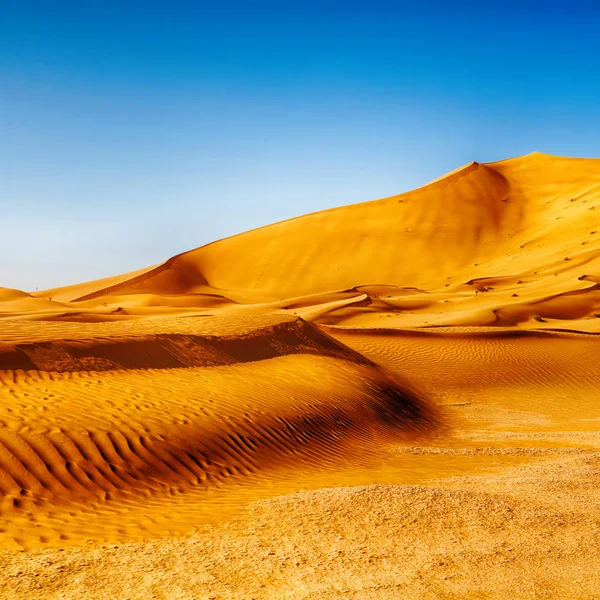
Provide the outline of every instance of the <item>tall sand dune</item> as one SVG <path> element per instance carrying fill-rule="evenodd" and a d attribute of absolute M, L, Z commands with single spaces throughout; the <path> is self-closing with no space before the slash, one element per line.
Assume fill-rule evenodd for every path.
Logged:
<path fill-rule="evenodd" d="M 348 291 L 356 290 L 356 301 L 305 312 L 310 320 L 349 327 L 382 326 L 378 318 L 393 318 L 393 327 L 473 325 L 544 327 L 542 319 L 576 322 L 570 328 L 596 331 L 598 323 L 581 323 L 600 310 L 598 291 L 589 280 L 600 268 L 600 227 L 596 210 L 600 210 L 600 160 L 564 158 L 535 153 L 521 157 L 488 164 L 471 163 L 412 192 L 384 199 L 327 210 L 263 227 L 180 254 L 153 268 L 110 279 L 38 293 L 39 298 L 49 297 L 87 312 L 120 307 L 135 317 L 149 314 L 145 307 L 163 306 L 168 311 L 193 311 L 245 304 L 280 302 L 288 298 L 314 297 L 314 305 L 346 299 Z M 577 292 L 577 301 L 559 298 Z M 361 287 L 369 297 L 359 299 Z"/>

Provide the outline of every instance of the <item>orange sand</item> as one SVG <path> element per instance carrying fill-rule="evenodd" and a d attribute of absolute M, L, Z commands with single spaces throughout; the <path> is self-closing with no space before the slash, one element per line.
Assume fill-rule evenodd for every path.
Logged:
<path fill-rule="evenodd" d="M 599 445 L 600 333 L 600 160 L 562 158 L 536 154 L 488 164 L 472 163 L 410 193 L 300 217 L 222 240 L 130 274 L 32 294 L 0 287 L 0 598 L 431 598 L 600 597 Z"/>

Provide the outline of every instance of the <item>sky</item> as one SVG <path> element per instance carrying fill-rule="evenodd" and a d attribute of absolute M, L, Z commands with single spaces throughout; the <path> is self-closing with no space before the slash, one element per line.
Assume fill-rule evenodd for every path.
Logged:
<path fill-rule="evenodd" d="M 0 0 L 0 285 L 31 291 L 114 275 L 158 263 L 175 254 L 259 226 L 322 209 L 388 196 L 410 190 L 470 161 L 488 162 L 537 151 L 560 155 L 600 157 L 600 3 L 589 1 L 353 1 L 184 1 Z"/>

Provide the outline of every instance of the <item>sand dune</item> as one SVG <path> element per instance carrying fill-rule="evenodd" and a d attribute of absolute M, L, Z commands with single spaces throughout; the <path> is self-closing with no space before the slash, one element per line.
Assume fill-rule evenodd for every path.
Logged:
<path fill-rule="evenodd" d="M 594 313 L 600 313 L 597 290 L 584 280 L 600 269 L 600 230 L 596 209 L 600 210 L 600 162 L 596 159 L 572 159 L 536 153 L 489 164 L 471 163 L 414 191 L 384 199 L 314 213 L 230 237 L 174 257 L 157 266 L 114 278 L 36 293 L 38 298 L 51 298 L 69 306 L 69 311 L 100 314 L 110 318 L 119 307 L 125 316 L 134 318 L 155 313 L 160 306 L 167 314 L 181 314 L 245 304 L 279 304 L 293 310 L 296 303 L 285 299 L 302 298 L 307 319 L 347 327 L 401 327 L 490 325 L 534 328 L 553 327 L 597 331 Z M 576 292 L 579 298 L 561 301 L 559 296 Z M 356 293 L 355 301 L 344 303 L 353 289 Z M 370 298 L 359 298 L 362 289 Z M 311 296 L 314 310 L 308 308 Z"/>
<path fill-rule="evenodd" d="M 304 321 L 284 316 L 282 320 L 265 319 L 258 330 L 229 320 L 229 327 L 246 333 L 240 336 L 167 334 L 40 341 L 7 345 L 0 351 L 0 390 L 5 399 L 0 409 L 0 489 L 2 493 L 3 542 L 10 547 L 30 547 L 93 538 L 130 537 L 184 531 L 197 522 L 207 496 L 201 493 L 236 478 L 266 473 L 293 460 L 297 468 L 321 468 L 340 459 L 377 454 L 377 446 L 389 440 L 414 439 L 433 430 L 436 420 L 435 413 L 410 385 Z M 186 494 L 185 507 L 178 507 L 172 495 Z M 163 526 L 167 514 L 170 525 Z"/>
<path fill-rule="evenodd" d="M 54 312 L 58 310 L 65 310 L 65 307 L 59 303 L 54 301 L 50 298 L 43 297 L 39 298 L 19 290 L 8 288 L 0 288 L 0 319 L 4 316 L 14 317 L 18 315 L 28 315 L 32 313 Z"/>
<path fill-rule="evenodd" d="M 593 597 L 600 596 L 597 503 L 600 370 L 594 359 L 600 347 L 600 161 L 534 154 L 488 164 L 471 163 L 409 193 L 299 217 L 221 240 L 132 273 L 36 293 L 0 288 L 0 557 L 0 588 L 6 597 L 179 598 L 339 598 L 538 597 Z"/>

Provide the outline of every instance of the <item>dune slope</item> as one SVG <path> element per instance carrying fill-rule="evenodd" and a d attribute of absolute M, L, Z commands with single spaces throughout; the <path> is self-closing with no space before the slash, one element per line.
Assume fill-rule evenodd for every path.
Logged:
<path fill-rule="evenodd" d="M 433 429 L 436 419 L 434 412 L 407 383 L 303 321 L 284 316 L 279 321 L 267 317 L 259 328 L 228 322 L 230 328 L 246 331 L 244 335 L 169 335 L 81 338 L 19 343 L 0 349 L 0 423 L 0 523 L 3 532 L 0 541 L 9 547 L 27 547 L 97 539 L 126 538 L 183 531 L 200 523 L 209 501 L 203 493 L 248 476 L 259 477 L 292 462 L 298 468 L 318 468 L 357 456 L 375 455 L 379 444 L 392 440 L 413 439 Z"/>
<path fill-rule="evenodd" d="M 600 267 L 600 227 L 596 210 L 600 210 L 600 161 L 596 159 L 572 159 L 535 153 L 490 164 L 471 163 L 414 191 L 384 199 L 332 209 L 263 227 L 180 254 L 153 268 L 107 280 L 41 292 L 36 295 L 70 304 L 70 310 L 109 313 L 119 306 L 131 315 L 145 316 L 161 305 L 170 310 L 207 310 L 242 303 L 277 303 L 284 308 L 293 307 L 296 298 L 312 298 L 315 309 L 297 313 L 313 321 L 350 327 L 382 326 L 381 317 L 394 319 L 384 326 L 402 327 L 491 325 L 495 326 L 557 327 L 556 321 L 571 321 L 570 329 L 598 331 L 593 315 L 600 311 L 600 295 L 595 283 Z M 354 301 L 333 305 L 353 294 Z"/>

